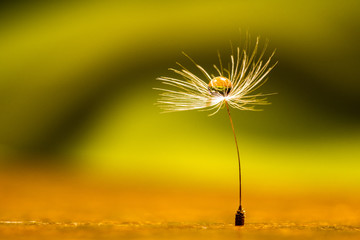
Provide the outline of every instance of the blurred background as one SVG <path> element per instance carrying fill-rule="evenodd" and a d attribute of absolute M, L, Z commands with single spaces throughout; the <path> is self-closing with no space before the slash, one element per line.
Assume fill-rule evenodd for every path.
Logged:
<path fill-rule="evenodd" d="M 275 61 L 279 62 L 260 91 L 264 93 L 279 93 L 269 97 L 270 104 L 261 112 L 232 111 L 242 159 L 244 200 L 255 221 L 265 219 L 254 217 L 256 211 L 269 209 L 271 201 L 285 205 L 300 196 L 310 202 L 319 201 L 319 206 L 324 204 L 324 199 L 337 208 L 331 212 L 347 212 L 352 216 L 340 219 L 355 219 L 354 208 L 345 204 L 359 195 L 360 179 L 360 93 L 359 54 L 360 26 L 359 1 L 302 1 L 292 2 L 280 0 L 266 1 L 39 1 L 35 2 L 17 1 L 0 6 L 0 159 L 2 193 L 3 219 L 66 218 L 66 213 L 77 212 L 77 218 L 95 219 L 94 215 L 86 215 L 89 211 L 105 213 L 102 218 L 151 219 L 172 219 L 164 209 L 172 209 L 174 203 L 188 215 L 177 218 L 189 220 L 196 211 L 196 219 L 207 219 L 215 214 L 202 215 L 200 206 L 217 209 L 216 220 L 232 222 L 233 214 L 237 207 L 237 158 L 230 125 L 225 110 L 209 118 L 206 112 L 193 111 L 164 114 L 154 105 L 159 93 L 152 88 L 162 86 L 155 79 L 160 76 L 175 76 L 167 69 L 179 62 L 196 72 L 192 63 L 180 53 L 185 52 L 206 69 L 212 69 L 212 64 L 217 63 L 217 50 L 221 53 L 225 62 L 229 60 L 231 41 L 235 47 L 244 38 L 246 30 L 252 37 L 261 36 L 261 45 L 269 38 L 268 55 L 276 48 Z M 123 203 L 114 210 L 103 210 L 104 206 L 111 202 Z M 155 209 L 141 203 L 144 199 L 157 204 Z M 189 192 L 198 193 L 197 202 L 188 198 Z M 313 193 L 322 194 L 321 201 Z M 329 215 L 320 215 L 316 219 L 322 219 Z M 303 209 L 299 207 L 296 213 L 300 214 Z"/>

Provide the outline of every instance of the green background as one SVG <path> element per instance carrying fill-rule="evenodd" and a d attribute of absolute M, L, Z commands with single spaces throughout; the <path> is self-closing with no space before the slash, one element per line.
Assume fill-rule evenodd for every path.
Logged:
<path fill-rule="evenodd" d="M 161 86 L 155 77 L 172 75 L 166 68 L 173 67 L 177 61 L 193 69 L 192 65 L 180 52 L 186 52 L 207 70 L 217 61 L 217 49 L 226 58 L 230 53 L 230 40 L 235 46 L 248 31 L 253 39 L 257 36 L 270 40 L 268 53 L 276 48 L 275 60 L 279 62 L 260 91 L 264 93 L 279 93 L 269 97 L 270 104 L 261 112 L 232 111 L 241 154 L 245 189 L 282 189 L 287 188 L 323 190 L 352 189 L 360 187 L 359 169 L 360 165 L 360 85 L 359 62 L 360 18 L 358 1 L 108 1 L 49 2 L 42 1 L 35 3 L 16 2 L 0 7 L 0 154 L 2 166 L 25 168 L 46 166 L 52 169 L 64 169 L 157 186 L 176 184 L 208 188 L 215 187 L 233 189 L 237 186 L 237 167 L 235 145 L 225 109 L 210 118 L 207 113 L 194 111 L 164 114 L 154 105 L 159 93 L 152 88 Z"/>

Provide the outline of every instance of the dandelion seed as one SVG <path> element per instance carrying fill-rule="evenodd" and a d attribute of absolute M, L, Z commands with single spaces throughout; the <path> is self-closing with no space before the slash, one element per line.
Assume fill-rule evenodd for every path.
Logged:
<path fill-rule="evenodd" d="M 244 225 L 245 212 L 242 207 L 241 182 L 241 175 L 240 156 L 236 136 L 232 119 L 230 112 L 230 107 L 241 110 L 246 110 L 257 111 L 256 106 L 269 104 L 266 99 L 267 96 L 272 94 L 252 93 L 266 82 L 266 77 L 276 64 L 270 64 L 275 51 L 265 61 L 263 59 L 267 46 L 267 41 L 261 52 L 258 51 L 260 38 L 257 36 L 254 48 L 250 53 L 245 46 L 245 49 L 236 48 L 236 54 L 231 54 L 228 68 L 224 68 L 220 54 L 218 52 L 219 66 L 213 65 L 217 76 L 209 73 L 192 59 L 184 53 L 185 56 L 191 60 L 203 76 L 198 76 L 190 71 L 182 65 L 178 63 L 179 69 L 169 69 L 181 77 L 181 79 L 169 77 L 160 77 L 156 79 L 171 88 L 154 88 L 161 91 L 157 104 L 166 112 L 170 112 L 190 110 L 204 110 L 212 111 L 209 115 L 213 115 L 220 111 L 223 107 L 226 107 L 234 136 L 237 152 L 239 172 L 239 207 L 236 214 L 235 225 Z M 248 40 L 245 45 L 248 46 Z"/>

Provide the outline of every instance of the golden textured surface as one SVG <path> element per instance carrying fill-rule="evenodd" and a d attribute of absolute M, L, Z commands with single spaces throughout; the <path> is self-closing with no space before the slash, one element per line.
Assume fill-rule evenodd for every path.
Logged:
<path fill-rule="evenodd" d="M 2 237 L 17 239 L 42 239 L 65 239 L 142 239 L 242 239 L 303 239 L 307 238 L 316 239 L 359 239 L 360 231 L 360 227 L 356 227 L 345 225 L 331 225 L 315 223 L 302 224 L 288 223 L 250 223 L 245 227 L 239 228 L 235 227 L 230 224 L 211 224 L 172 222 L 162 223 L 152 222 L 100 222 L 96 223 L 58 222 L 36 222 L 6 223 L 2 222 L 0 228 L 2 233 Z"/>
<path fill-rule="evenodd" d="M 257 192 L 252 189 L 245 192 L 244 206 L 247 211 L 246 225 L 242 227 L 233 226 L 237 195 L 231 191 L 214 188 L 188 189 L 177 186 L 171 188 L 148 186 L 141 184 L 132 185 L 128 182 L 116 183 L 112 181 L 94 181 L 94 178 L 51 173 L 30 173 L 1 173 L 0 228 L 0 239 L 240 239 L 360 239 L 360 213 L 358 205 L 359 197 L 351 193 L 329 193 L 311 192 L 301 193 L 299 189 L 295 191 Z"/>

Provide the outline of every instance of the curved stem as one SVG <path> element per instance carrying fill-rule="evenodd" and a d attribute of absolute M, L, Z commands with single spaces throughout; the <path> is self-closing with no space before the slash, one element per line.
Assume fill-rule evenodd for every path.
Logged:
<path fill-rule="evenodd" d="M 239 210 L 241 210 L 242 209 L 241 204 L 242 200 L 241 177 L 241 170 L 240 159 L 240 155 L 237 140 L 233 123 L 232 118 L 231 116 L 229 107 L 227 102 L 225 100 L 225 103 L 227 110 L 231 125 L 233 133 L 236 146 L 237 152 L 238 161 L 239 173 Z"/>

